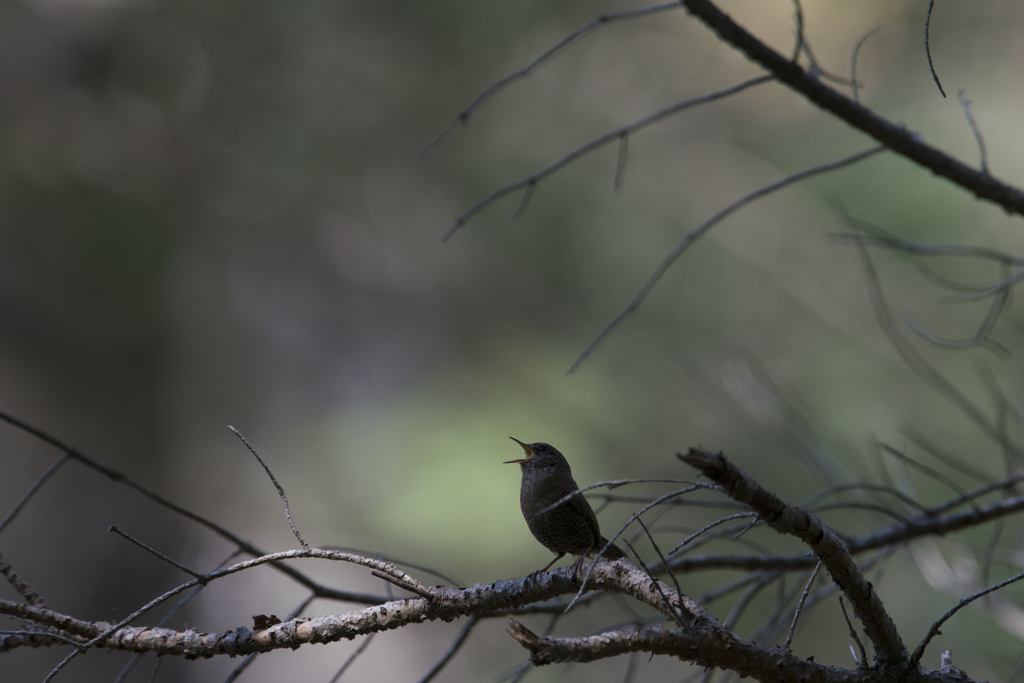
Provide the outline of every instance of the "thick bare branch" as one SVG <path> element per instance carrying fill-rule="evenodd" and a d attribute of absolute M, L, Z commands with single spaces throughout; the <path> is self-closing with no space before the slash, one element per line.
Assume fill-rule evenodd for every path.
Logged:
<path fill-rule="evenodd" d="M 960 672 L 953 673 L 949 670 L 929 671 L 922 668 L 908 671 L 896 679 L 883 669 L 859 668 L 851 671 L 827 666 L 797 657 L 781 648 L 768 650 L 738 637 L 730 631 L 711 625 L 672 630 L 657 626 L 634 629 L 615 629 L 591 636 L 576 638 L 554 638 L 538 636 L 510 617 L 510 632 L 531 654 L 532 663 L 540 665 L 562 662 L 588 662 L 631 652 L 644 652 L 672 656 L 709 668 L 724 668 L 765 683 L 878 683 L 895 680 L 910 682 L 966 683 L 972 680 Z"/>
<path fill-rule="evenodd" d="M 510 610 L 577 591 L 583 580 L 582 573 L 568 567 L 529 577 L 460 589 L 440 587 L 426 589 L 430 598 L 410 598 L 350 612 L 313 619 L 291 620 L 256 632 L 244 626 L 228 633 L 202 633 L 191 630 L 180 632 L 169 629 L 123 626 L 112 631 L 109 624 L 85 622 L 47 610 L 0 600 L 0 613 L 60 629 L 74 635 L 95 640 L 99 648 L 198 657 L 221 655 L 233 656 L 300 646 L 304 644 L 332 642 L 426 621 L 449 620 L 462 616 L 489 616 L 499 610 Z M 695 602 L 661 582 L 653 582 L 645 571 L 627 562 L 598 562 L 588 582 L 593 588 L 626 594 L 656 609 L 669 618 L 682 614 L 688 624 L 715 620 Z M 302 556 L 307 551 L 290 551 L 276 555 Z M 240 564 L 227 569 L 240 571 Z M 670 596 L 669 605 L 663 596 Z"/>
<path fill-rule="evenodd" d="M 745 53 L 749 58 L 763 66 L 780 81 L 801 94 L 818 106 L 874 138 L 890 149 L 973 193 L 978 197 L 997 204 L 1009 212 L 1024 215 L 1024 190 L 1007 184 L 977 170 L 925 143 L 915 134 L 903 127 L 887 120 L 829 87 L 791 61 L 762 42 L 740 26 L 708 0 L 680 0 L 688 11 L 698 17 L 723 39 Z"/>
<path fill-rule="evenodd" d="M 849 599 L 876 651 L 876 657 L 883 666 L 900 665 L 908 659 L 908 653 L 896 628 L 875 591 L 857 567 L 849 551 L 836 535 L 815 516 L 798 508 L 788 505 L 763 488 L 720 454 L 712 454 L 701 449 L 691 448 L 688 453 L 679 455 L 680 459 L 701 471 L 713 481 L 722 486 L 730 497 L 749 506 L 774 530 L 800 538 L 811 548 Z"/>

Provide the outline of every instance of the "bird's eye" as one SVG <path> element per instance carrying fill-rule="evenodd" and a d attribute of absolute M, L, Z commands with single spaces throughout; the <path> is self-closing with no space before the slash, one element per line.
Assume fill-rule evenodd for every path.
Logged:
<path fill-rule="evenodd" d="M 535 450 L 539 452 L 546 452 L 547 448 L 543 445 L 538 445 Z"/>

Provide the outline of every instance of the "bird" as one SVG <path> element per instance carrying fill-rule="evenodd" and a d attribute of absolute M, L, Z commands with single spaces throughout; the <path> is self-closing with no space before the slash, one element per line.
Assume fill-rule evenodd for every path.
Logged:
<path fill-rule="evenodd" d="M 598 520 L 592 508 L 582 494 L 578 494 L 556 505 L 564 497 L 580 489 L 572 477 L 570 465 L 562 454 L 550 444 L 539 442 L 527 444 L 513 437 L 509 437 L 524 449 L 526 456 L 503 464 L 519 464 L 522 476 L 520 498 L 521 510 L 531 532 L 542 545 L 557 556 L 537 574 L 546 571 L 567 553 L 578 557 L 572 568 L 578 570 L 585 558 L 608 547 L 601 557 L 613 561 L 627 557 L 624 552 L 601 535 Z"/>

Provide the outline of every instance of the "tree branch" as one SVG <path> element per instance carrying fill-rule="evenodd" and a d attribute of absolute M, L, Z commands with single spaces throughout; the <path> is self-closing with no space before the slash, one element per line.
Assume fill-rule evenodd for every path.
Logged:
<path fill-rule="evenodd" d="M 531 194 L 540 181 L 583 156 L 603 146 L 692 107 L 707 103 L 733 95 L 754 86 L 773 80 L 771 76 L 759 76 L 720 90 L 711 92 L 681 101 L 592 139 L 539 170 L 512 183 L 506 185 L 492 192 L 461 213 L 440 235 L 442 242 L 448 239 L 474 216 L 504 196 L 521 189 Z M 516 218 L 523 212 L 517 209 Z"/>
<path fill-rule="evenodd" d="M 64 452 L 69 457 L 115 481 L 133 489 L 154 502 L 212 531 L 219 536 L 233 543 L 238 549 L 257 557 L 266 556 L 266 552 L 227 529 L 174 503 L 146 487 L 135 482 L 125 474 L 101 463 L 55 437 L 45 431 L 0 410 L 0 419 L 32 435 Z M 385 598 L 373 595 L 339 590 L 320 584 L 292 567 L 282 563 L 273 563 L 274 567 L 314 593 L 316 597 L 365 604 L 379 604 L 385 602 Z"/>
<path fill-rule="evenodd" d="M 801 94 L 818 106 L 874 138 L 893 151 L 970 191 L 980 198 L 997 204 L 1009 212 L 1024 216 L 1024 191 L 977 170 L 925 143 L 915 134 L 902 127 L 887 120 L 822 83 L 797 65 L 762 42 L 740 26 L 708 0 L 680 0 L 688 11 L 699 18 L 722 38 L 768 70 L 780 81 Z"/>
<path fill-rule="evenodd" d="M 94 644 L 99 648 L 192 657 L 233 656 L 296 647 L 306 644 L 332 642 L 433 620 L 449 621 L 461 616 L 496 616 L 495 612 L 514 609 L 576 591 L 583 583 L 583 574 L 568 567 L 551 572 L 485 585 L 478 584 L 466 589 L 441 587 L 426 588 L 429 597 L 397 600 L 359 610 L 312 619 L 291 620 L 256 632 L 244 626 L 227 633 L 203 633 L 189 629 L 183 632 L 160 628 L 124 626 L 108 633 Z M 700 605 L 660 581 L 652 581 L 644 570 L 626 562 L 599 562 L 587 582 L 592 588 L 626 594 L 656 609 L 668 618 L 683 616 L 685 624 L 715 620 Z M 35 623 L 54 627 L 78 637 L 95 639 L 111 629 L 111 624 L 86 622 L 45 609 L 0 600 L 0 613 Z M 300 556 L 306 551 L 290 551 L 276 555 Z"/>
<path fill-rule="evenodd" d="M 935 515 L 937 509 L 947 509 L 945 504 L 926 510 L 923 514 L 900 523 L 849 540 L 846 545 L 850 553 L 854 554 L 904 543 L 919 537 L 930 535 L 942 535 L 982 524 L 1024 510 L 1024 494 L 977 507 L 963 512 L 940 516 Z M 672 568 L 677 571 L 690 571 L 720 569 L 777 570 L 792 571 L 813 567 L 817 561 L 815 557 L 808 555 L 744 555 L 714 554 L 679 558 L 671 561 Z M 979 493 L 969 491 L 968 498 Z M 995 490 L 998 485 L 983 488 Z M 1018 481 L 1023 477 L 1013 477 L 1013 481 Z"/>
<path fill-rule="evenodd" d="M 730 497 L 749 506 L 772 528 L 780 532 L 798 537 L 806 543 L 825 566 L 829 573 L 850 600 L 856 614 L 864 625 L 865 631 L 874 646 L 878 662 L 884 667 L 900 665 L 906 662 L 909 655 L 896 628 L 872 586 L 859 571 L 849 551 L 839 538 L 814 515 L 787 504 L 763 488 L 720 454 L 712 454 L 701 449 L 691 448 L 687 454 L 679 454 L 680 459 L 699 470 L 722 487 Z"/>

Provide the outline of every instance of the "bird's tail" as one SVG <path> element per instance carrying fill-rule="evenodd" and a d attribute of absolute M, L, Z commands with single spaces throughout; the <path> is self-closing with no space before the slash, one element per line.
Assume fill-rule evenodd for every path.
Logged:
<path fill-rule="evenodd" d="M 608 549 L 602 556 L 602 559 L 612 561 L 622 559 L 627 557 L 625 553 L 617 546 L 613 544 Z M 602 537 L 599 542 L 599 550 L 609 543 L 608 539 Z"/>

